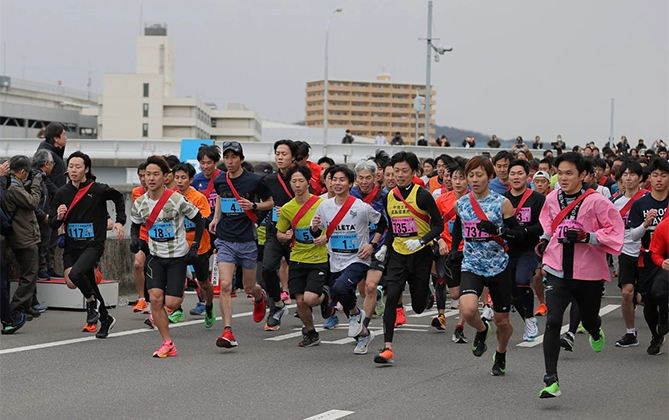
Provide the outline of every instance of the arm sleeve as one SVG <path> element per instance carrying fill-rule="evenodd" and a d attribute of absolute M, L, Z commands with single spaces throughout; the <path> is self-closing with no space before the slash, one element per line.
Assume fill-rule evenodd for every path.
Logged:
<path fill-rule="evenodd" d="M 133 222 L 131 225 L 131 239 L 139 241 L 140 230 L 140 226 L 142 225 Z"/>
<path fill-rule="evenodd" d="M 527 234 L 527 230 L 521 226 L 515 216 L 504 219 L 504 224 L 506 227 L 503 231 L 501 237 L 505 239 L 519 243 L 523 241 Z"/>
<path fill-rule="evenodd" d="M 387 227 L 387 220 L 386 218 L 382 213 L 381 216 L 376 224 L 376 228 L 373 233 L 377 233 L 382 234 L 386 231 Z"/>
<path fill-rule="evenodd" d="M 196 224 L 195 233 L 193 243 L 197 243 L 199 246 L 203 234 L 205 225 L 205 221 L 199 211 L 192 217 L 187 217 Z"/>
<path fill-rule="evenodd" d="M 382 197 L 383 204 L 383 208 L 385 209 L 387 220 L 385 221 L 389 224 L 388 225 L 386 236 L 384 244 L 389 248 L 391 248 L 394 240 L 392 226 L 393 225 L 389 223 L 390 221 L 390 216 L 388 215 L 387 204 L 387 194 Z"/>
<path fill-rule="evenodd" d="M 430 214 L 430 230 L 422 239 L 424 243 L 428 243 L 433 240 L 438 238 L 444 230 L 443 220 L 434 199 L 426 189 L 419 189 L 416 198 L 418 207 L 426 211 Z"/>
<path fill-rule="evenodd" d="M 462 241 L 462 222 L 458 214 L 456 216 L 453 227 L 452 237 L 452 241 L 451 250 L 458 250 Z"/>

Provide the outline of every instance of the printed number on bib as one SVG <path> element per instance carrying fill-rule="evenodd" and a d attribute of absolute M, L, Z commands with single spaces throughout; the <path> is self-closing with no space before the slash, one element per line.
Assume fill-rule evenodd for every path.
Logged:
<path fill-rule="evenodd" d="M 330 242 L 331 248 L 333 252 L 344 253 L 356 253 L 358 250 L 358 239 L 356 233 L 352 233 L 350 234 L 335 234 L 330 237 Z"/>
<path fill-rule="evenodd" d="M 517 220 L 521 223 L 529 223 L 531 220 L 531 208 L 529 207 L 522 207 L 516 215 Z"/>
<path fill-rule="evenodd" d="M 297 242 L 305 244 L 311 244 L 315 241 L 310 231 L 310 227 L 305 227 L 303 228 L 298 228 L 294 230 L 295 239 Z"/>
<path fill-rule="evenodd" d="M 175 239 L 175 231 L 174 226 L 172 222 L 164 222 L 160 223 L 157 222 L 148 230 L 148 234 L 151 239 L 158 242 L 163 242 L 170 241 Z"/>
<path fill-rule="evenodd" d="M 475 220 L 473 221 L 463 221 L 464 231 L 464 235 L 467 240 L 472 242 L 481 241 L 486 241 L 491 239 L 491 235 L 485 232 L 479 230 L 477 226 L 480 220 Z"/>
<path fill-rule="evenodd" d="M 397 218 L 391 218 L 392 225 L 394 234 L 399 237 L 409 237 L 417 235 L 417 227 L 415 219 L 412 217 L 401 217 Z"/>
<path fill-rule="evenodd" d="M 220 198 L 221 204 L 221 212 L 225 214 L 241 214 L 245 212 L 241 207 L 237 200 L 233 197 L 229 198 Z"/>
<path fill-rule="evenodd" d="M 191 231 L 195 230 L 196 226 L 192 221 L 187 218 L 185 218 L 184 226 L 185 226 L 186 231 Z"/>
<path fill-rule="evenodd" d="M 70 238 L 77 239 L 88 239 L 94 237 L 94 231 L 92 223 L 68 223 L 67 226 L 67 234 Z"/>
<path fill-rule="evenodd" d="M 579 222 L 575 220 L 570 219 L 566 219 L 561 222 L 556 231 L 559 244 L 560 243 L 564 243 L 565 235 L 566 231 L 571 230 L 578 229 L 582 229 L 583 225 Z"/>

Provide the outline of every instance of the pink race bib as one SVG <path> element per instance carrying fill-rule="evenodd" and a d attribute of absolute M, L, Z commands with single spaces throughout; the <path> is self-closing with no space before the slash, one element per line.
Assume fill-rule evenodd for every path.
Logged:
<path fill-rule="evenodd" d="M 567 230 L 579 229 L 583 229 L 583 225 L 579 222 L 575 220 L 569 219 L 564 219 L 557 228 L 556 233 L 559 242 L 563 242 L 565 238 L 565 234 Z"/>
<path fill-rule="evenodd" d="M 521 223 L 529 223 L 531 220 L 531 208 L 529 207 L 522 207 L 519 211 L 516 216 L 517 220 Z"/>
<path fill-rule="evenodd" d="M 480 221 L 478 219 L 473 221 L 463 221 L 465 239 L 471 241 L 483 241 L 491 239 L 491 235 L 485 232 L 480 231 L 477 226 Z"/>
<path fill-rule="evenodd" d="M 397 218 L 391 218 L 391 221 L 394 234 L 399 237 L 406 237 L 415 236 L 417 233 L 417 227 L 415 219 L 412 217 L 399 217 Z"/>

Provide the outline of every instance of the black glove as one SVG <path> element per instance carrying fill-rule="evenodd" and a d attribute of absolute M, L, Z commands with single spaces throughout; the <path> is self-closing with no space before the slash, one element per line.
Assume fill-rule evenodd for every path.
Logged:
<path fill-rule="evenodd" d="M 138 238 L 132 238 L 131 241 L 130 247 L 130 251 L 134 254 L 138 253 L 140 249 L 140 243 Z"/>
<path fill-rule="evenodd" d="M 455 250 L 451 250 L 448 255 L 448 261 L 449 265 L 453 266 L 460 265 L 463 259 L 463 252 Z"/>
<path fill-rule="evenodd" d="M 589 233 L 588 233 L 581 229 L 573 229 L 565 231 L 565 236 L 564 243 L 568 243 L 589 242 Z"/>
<path fill-rule="evenodd" d="M 190 265 L 196 263 L 198 258 L 198 254 L 199 244 L 195 242 L 193 242 L 189 251 L 187 255 L 186 254 L 185 262 Z"/>
<path fill-rule="evenodd" d="M 540 257 L 542 257 L 548 245 L 549 241 L 546 239 L 541 239 L 539 243 L 536 245 L 535 249 L 535 253 Z"/>
<path fill-rule="evenodd" d="M 480 231 L 493 235 L 501 235 L 501 229 L 497 225 L 492 222 L 488 220 L 482 220 L 478 223 L 477 227 Z"/>

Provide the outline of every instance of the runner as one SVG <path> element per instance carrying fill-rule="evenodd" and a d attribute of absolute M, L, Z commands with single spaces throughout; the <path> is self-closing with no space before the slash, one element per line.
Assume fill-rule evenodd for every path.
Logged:
<path fill-rule="evenodd" d="M 392 309 L 384 311 L 384 348 L 374 357 L 374 362 L 382 364 L 394 363 L 394 355 L 392 345 L 397 314 L 392 308 L 396 308 L 407 283 L 409 284 L 412 308 L 418 314 L 423 312 L 428 304 L 430 274 L 433 256 L 430 246 L 433 240 L 437 239 L 443 230 L 443 223 L 434 199 L 428 191 L 412 183 L 413 172 L 417 170 L 419 163 L 417 156 L 411 152 L 401 151 L 392 156 L 391 163 L 397 185 L 384 199 L 384 207 L 390 219 L 392 228 L 388 229 L 385 244 L 375 255 L 377 260 L 384 261 L 388 253 L 386 284 L 387 297 L 386 306 Z"/>
<path fill-rule="evenodd" d="M 443 219 L 444 229 L 438 241 L 438 252 L 441 257 L 436 260 L 437 272 L 437 278 L 435 282 L 435 290 L 438 314 L 430 324 L 439 330 L 445 330 L 446 326 L 445 308 L 446 304 L 445 289 L 447 285 L 451 300 L 451 308 L 456 305 L 459 310 L 459 304 L 461 276 L 461 266 L 464 244 L 461 243 L 457 249 L 452 250 L 452 230 L 455 219 L 455 203 L 461 197 L 467 194 L 468 187 L 465 172 L 466 161 L 459 161 L 456 157 L 456 161 L 447 168 L 453 190 L 439 196 L 435 202 Z M 451 340 L 456 343 L 468 343 L 464 333 L 464 318 L 461 311 L 458 316 L 458 320 Z"/>
<path fill-rule="evenodd" d="M 145 177 L 148 191 L 134 202 L 131 212 L 131 252 L 138 253 L 140 245 L 139 233 L 142 223 L 146 226 L 149 239 L 149 255 L 147 259 L 146 282 L 150 297 L 152 310 L 151 319 L 159 331 L 163 339 L 161 346 L 153 353 L 153 357 L 163 358 L 177 355 L 177 350 L 171 338 L 168 317 L 166 309 L 176 310 L 182 303 L 184 292 L 184 282 L 187 263 L 197 263 L 199 246 L 203 234 L 205 222 L 197 208 L 183 196 L 173 190 L 166 188 L 167 176 L 171 171 L 165 158 L 156 155 L 148 157 Z M 188 218 L 195 226 L 194 238 L 190 248 L 186 239 L 186 227 L 184 218 Z"/>
<path fill-rule="evenodd" d="M 282 206 L 293 199 L 294 195 L 287 172 L 291 167 L 298 152 L 297 145 L 291 140 L 284 139 L 274 142 L 275 160 L 278 168 L 277 172 L 266 176 L 264 181 L 268 187 L 275 204 L 267 218 L 265 242 L 263 254 L 262 275 L 266 289 L 273 304 L 264 327 L 265 331 L 278 331 L 281 324 L 281 318 L 289 312 L 282 298 L 281 282 L 278 272 L 280 268 L 282 259 L 289 261 L 291 252 L 290 243 L 281 243 L 277 237 L 276 223 L 278 222 Z"/>
<path fill-rule="evenodd" d="M 474 339 L 472 349 L 474 356 L 481 357 L 487 349 L 485 341 L 491 332 L 491 327 L 487 318 L 482 319 L 478 309 L 478 299 L 482 294 L 484 287 L 488 288 L 493 304 L 493 316 L 497 329 L 497 348 L 493 359 L 492 376 L 506 375 L 506 354 L 508 342 L 513 332 L 513 327 L 509 319 L 512 282 L 508 265 L 509 257 L 506 252 L 506 245 L 502 239 L 522 241 L 523 233 L 514 214 L 514 208 L 509 200 L 489 189 L 489 183 L 494 173 L 493 166 L 489 160 L 480 156 L 476 156 L 468 161 L 465 170 L 471 193 L 458 199 L 456 204 L 457 216 L 453 229 L 453 249 L 464 239 L 461 286 L 460 309 L 469 325 L 475 328 L 477 332 Z M 508 178 L 508 165 L 504 164 L 504 171 Z"/>
<path fill-rule="evenodd" d="M 309 168 L 303 165 L 288 168 L 286 175 L 295 194 L 294 198 L 282 206 L 278 222 L 276 226 L 278 240 L 289 243 L 292 247 L 289 257 L 289 284 L 290 294 L 294 296 L 297 304 L 297 312 L 305 327 L 302 339 L 298 345 L 303 348 L 320 344 L 319 335 L 315 328 L 311 308 L 321 304 L 323 317 L 328 318 L 329 299 L 327 286 L 328 268 L 327 248 L 325 244 L 327 239 L 324 235 L 314 238 L 311 233 L 310 225 L 317 208 L 324 200 L 309 192 L 311 175 Z"/>
<path fill-rule="evenodd" d="M 430 193 L 434 195 L 435 192 L 438 191 L 437 196 L 441 194 L 446 190 L 450 190 L 446 178 L 448 178 L 446 170 L 447 170 L 447 166 L 453 163 L 453 159 L 449 156 L 445 154 L 442 154 L 435 159 L 436 175 L 432 176 L 429 180 L 428 186 Z"/>
<path fill-rule="evenodd" d="M 512 281 L 512 303 L 525 324 L 523 340 L 529 342 L 534 341 L 538 334 L 538 322 L 534 315 L 534 293 L 531 287 L 531 281 L 539 264 L 539 262 L 534 249 L 538 242 L 543 230 L 539 221 L 539 215 L 545 201 L 545 196 L 527 187 L 529 174 L 529 164 L 523 160 L 515 160 L 509 166 L 509 177 L 511 189 L 503 194 L 509 200 L 514 208 L 514 213 L 520 225 L 524 231 L 523 242 L 509 243 L 509 268 Z"/>
<path fill-rule="evenodd" d="M 57 229 L 64 224 L 66 235 L 63 256 L 64 276 L 69 289 L 78 288 L 86 301 L 87 316 L 84 331 L 96 332 L 96 338 L 106 338 L 116 322 L 115 318 L 109 314 L 95 278 L 95 267 L 104 253 L 104 246 L 107 235 L 107 201 L 114 201 L 116 213 L 116 221 L 112 230 L 116 231 L 118 239 L 122 240 L 124 236 L 123 226 L 126 221 L 125 206 L 123 194 L 105 184 L 97 183 L 91 171 L 91 160 L 89 156 L 79 151 L 75 151 L 67 159 L 69 182 L 59 189 L 52 200 L 49 222 L 51 229 Z M 97 321 L 101 319 L 101 327 L 97 329 Z"/>
<path fill-rule="evenodd" d="M 603 281 L 610 281 L 606 252 L 615 255 L 620 254 L 624 239 L 624 226 L 619 212 L 606 198 L 590 189 L 583 191 L 583 181 L 588 172 L 585 159 L 578 153 L 568 152 L 559 156 L 556 161 L 560 190 L 550 193 L 539 217 L 544 232 L 536 249 L 538 255 L 542 257 L 542 266 L 546 273 L 546 301 L 549 309 L 543 343 L 546 372 L 544 379 L 546 386 L 540 391 L 540 398 L 549 398 L 561 395 L 557 369 L 557 365 L 560 348 L 560 331 L 563 315 L 568 304 L 573 300 L 578 304 L 583 325 L 590 335 L 590 344 L 595 352 L 602 352 L 605 339 L 599 314 L 602 293 Z"/>
<path fill-rule="evenodd" d="M 650 246 L 653 261 L 661 270 L 657 273 L 650 291 L 650 296 L 649 303 L 657 304 L 660 309 L 657 330 L 657 334 L 660 338 L 654 340 L 648 350 L 649 355 L 659 355 L 665 342 L 668 328 L 667 317 L 669 278 L 669 218 L 665 218 L 657 227 Z"/>
<path fill-rule="evenodd" d="M 658 225 L 665 217 L 669 203 L 668 191 L 669 185 L 669 162 L 660 158 L 655 158 L 650 162 L 648 169 L 651 192 L 638 200 L 631 206 L 628 225 L 631 230 L 631 237 L 635 240 L 641 240 L 641 245 L 639 261 L 639 289 L 644 307 L 644 317 L 650 329 L 652 336 L 651 343 L 647 350 L 648 354 L 654 355 L 660 353 L 667 331 L 667 310 L 666 287 L 663 283 L 666 279 L 666 275 L 661 268 L 654 264 L 649 250 L 652 237 L 656 230 Z M 666 295 L 661 297 L 662 289 Z"/>
<path fill-rule="evenodd" d="M 613 203 L 620 213 L 626 226 L 625 233 L 625 238 L 621 254 L 618 257 L 618 285 L 622 294 L 621 308 L 626 328 L 626 332 L 621 339 L 616 342 L 616 347 L 629 347 L 638 346 L 637 333 L 635 326 L 634 314 L 636 303 L 636 295 L 638 291 L 639 270 L 638 266 L 641 243 L 632 239 L 631 232 L 628 222 L 631 206 L 648 192 L 639 186 L 644 182 L 643 168 L 637 162 L 628 160 L 620 167 L 620 171 L 625 193 L 613 199 Z"/>
<path fill-rule="evenodd" d="M 217 347 L 232 348 L 238 345 L 232 330 L 232 282 L 236 264 L 240 264 L 243 271 L 243 283 L 245 292 L 254 297 L 253 320 L 258 323 L 264 319 L 266 307 L 265 302 L 265 292 L 256 282 L 257 249 L 255 227 L 257 219 L 256 211 L 270 211 L 274 205 L 270 192 L 260 176 L 242 169 L 244 158 L 242 145 L 238 142 L 223 142 L 223 158 L 228 172 L 214 180 L 214 187 L 218 194 L 214 216 L 209 228 L 211 233 L 216 233 L 217 259 L 221 289 L 219 298 L 224 325 L 224 331 L 216 342 Z M 257 198 L 263 201 L 258 203 L 251 201 Z"/>
<path fill-rule="evenodd" d="M 373 223 L 377 225 L 377 231 L 385 230 L 386 224 L 380 213 L 364 202 L 350 195 L 350 191 L 355 179 L 354 171 L 345 166 L 336 166 L 331 170 L 332 178 L 332 188 L 336 196 L 325 201 L 317 208 L 311 223 L 311 235 L 317 239 L 325 229 L 328 242 L 327 247 L 330 258 L 331 310 L 334 303 L 339 302 L 349 319 L 348 336 L 358 339 L 354 354 L 366 354 L 369 344 L 374 339 L 374 333 L 368 329 L 364 322 L 366 315 L 365 311 L 357 307 L 355 291 L 358 283 L 365 278 L 371 259 L 371 254 L 377 243 L 369 242 L 370 234 L 369 224 Z"/>
<path fill-rule="evenodd" d="M 201 295 L 204 299 L 205 309 L 205 315 L 204 324 L 206 328 L 210 328 L 214 325 L 216 318 L 213 308 L 213 286 L 210 280 L 211 271 L 210 266 L 211 247 L 209 234 L 206 230 L 207 221 L 211 211 L 206 197 L 191 186 L 196 172 L 193 166 L 188 163 L 179 163 L 173 168 L 174 176 L 178 192 L 197 208 L 204 220 L 205 229 L 200 240 L 195 241 L 196 229 L 196 225 L 189 219 L 184 219 L 186 234 L 186 238 L 189 248 L 196 242 L 199 242 L 196 261 L 191 261 L 198 283 Z M 180 318 L 183 319 L 183 311 Z"/>
<path fill-rule="evenodd" d="M 541 268 L 539 263 L 539 267 L 535 270 L 535 274 L 533 278 L 533 285 L 536 296 L 539 301 L 539 305 L 535 311 L 535 317 L 540 316 L 545 316 L 547 312 L 547 307 L 545 303 L 544 283 L 544 279 Z M 533 183 L 536 192 L 546 196 L 551 192 L 550 183 L 550 174 L 546 171 L 540 170 L 533 176 Z M 540 169 L 546 167 L 550 168 L 550 159 L 543 159 L 539 165 Z M 548 161 L 547 163 L 543 161 Z"/>
<path fill-rule="evenodd" d="M 148 237 L 145 226 L 140 227 L 140 251 L 135 254 L 133 264 L 133 277 L 138 297 L 137 302 L 133 308 L 133 312 L 144 312 L 148 313 L 150 309 L 146 301 L 145 286 L 145 268 L 146 256 L 148 253 Z M 143 162 L 138 166 L 137 173 L 140 183 L 138 187 L 133 188 L 132 193 L 132 203 L 146 192 L 145 176 L 146 162 Z"/>
<path fill-rule="evenodd" d="M 507 151 L 499 151 L 494 157 L 492 161 L 496 177 L 489 183 L 489 189 L 499 194 L 502 194 L 509 189 L 510 189 L 508 177 L 508 169 L 510 162 L 514 160 L 513 155 Z"/>

